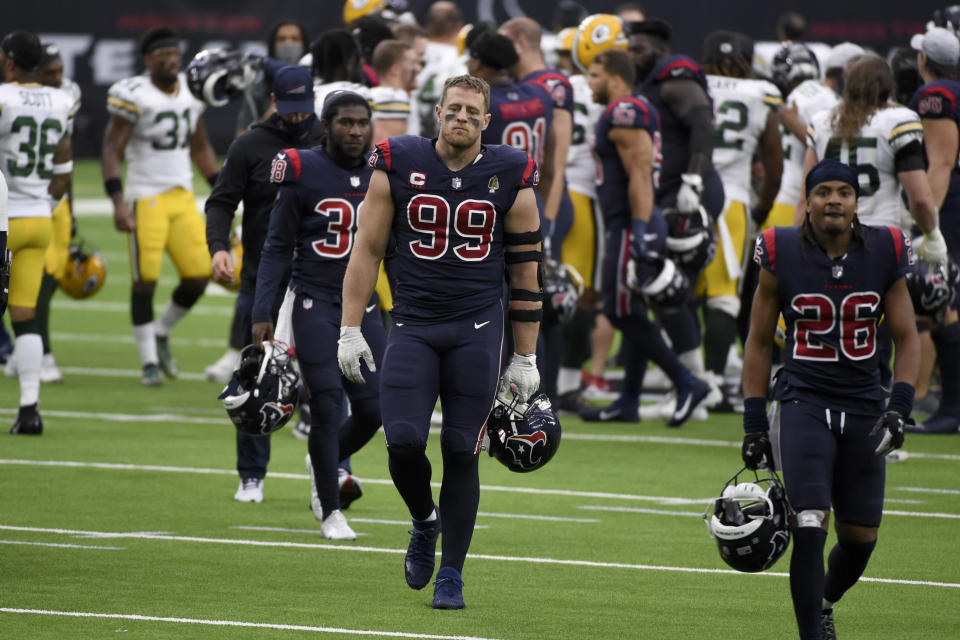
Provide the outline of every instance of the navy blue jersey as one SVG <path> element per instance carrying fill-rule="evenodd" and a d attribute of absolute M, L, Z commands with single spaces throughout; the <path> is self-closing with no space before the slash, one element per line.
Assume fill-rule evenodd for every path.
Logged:
<path fill-rule="evenodd" d="M 327 154 L 322 146 L 307 150 L 287 149 L 279 152 L 272 163 L 271 181 L 279 185 L 278 195 L 272 210 L 258 275 L 253 316 L 254 322 L 269 321 L 269 304 L 293 255 L 290 288 L 313 298 L 340 303 L 343 279 L 357 227 L 357 211 L 366 194 L 372 170 L 365 159 L 360 165 L 347 169 L 336 164 Z"/>
<path fill-rule="evenodd" d="M 658 203 L 663 195 L 676 191 L 681 186 L 681 175 L 687 171 L 690 157 L 689 144 L 689 130 L 672 112 L 661 97 L 662 84 L 671 80 L 680 79 L 692 80 L 701 86 L 708 99 L 710 95 L 705 74 L 696 62 L 684 55 L 671 55 L 660 60 L 639 87 L 639 91 L 656 109 L 660 116 L 660 127 L 663 143 L 664 160 L 657 195 Z"/>
<path fill-rule="evenodd" d="M 960 130 L 960 80 L 936 80 L 920 87 L 911 99 L 909 107 L 918 113 L 922 119 L 951 119 Z M 960 188 L 960 151 L 958 151 L 958 157 L 955 161 L 953 171 L 951 175 L 950 192 Z"/>
<path fill-rule="evenodd" d="M 778 386 L 782 399 L 786 399 L 783 389 L 800 389 L 815 403 L 843 410 L 877 409 L 884 395 L 880 382 L 876 327 L 884 311 L 883 299 L 890 287 L 910 270 L 915 262 L 909 240 L 895 227 L 874 227 L 863 225 L 865 244 L 853 239 L 845 255 L 832 259 L 818 246 L 805 239 L 799 227 L 777 227 L 766 230 L 757 239 L 753 260 L 777 278 L 780 308 L 786 324 L 784 365 Z"/>
<path fill-rule="evenodd" d="M 575 108 L 573 90 L 572 86 L 566 75 L 559 71 L 548 69 L 543 69 L 529 74 L 520 81 L 525 84 L 532 84 L 540 87 L 546 91 L 550 96 L 553 108 L 566 110 L 572 114 Z"/>
<path fill-rule="evenodd" d="M 539 86 L 532 84 L 490 84 L 490 104 L 491 122 L 482 134 L 482 143 L 486 145 L 508 145 L 532 155 L 538 166 L 542 164 L 547 133 L 552 122 L 553 108 L 550 96 Z"/>
<path fill-rule="evenodd" d="M 436 153 L 434 140 L 413 136 L 400 136 L 380 141 L 370 159 L 370 166 L 387 173 L 395 212 L 392 227 L 393 256 L 389 265 L 394 300 L 393 317 L 403 323 L 421 324 L 454 320 L 489 307 L 500 299 L 504 281 L 504 217 L 512 206 L 520 189 L 535 186 L 539 180 L 536 164 L 527 153 L 502 145 L 485 145 L 473 163 L 459 171 L 451 171 Z"/>
<path fill-rule="evenodd" d="M 660 124 L 658 112 L 647 100 L 641 97 L 628 96 L 617 100 L 609 104 L 596 124 L 594 151 L 597 157 L 597 191 L 605 223 L 608 228 L 629 226 L 632 215 L 628 195 L 628 176 L 623 166 L 615 144 L 609 140 L 608 134 L 613 127 L 637 128 L 646 130 L 651 136 L 654 150 L 653 181 L 656 188 L 660 170 Z"/>

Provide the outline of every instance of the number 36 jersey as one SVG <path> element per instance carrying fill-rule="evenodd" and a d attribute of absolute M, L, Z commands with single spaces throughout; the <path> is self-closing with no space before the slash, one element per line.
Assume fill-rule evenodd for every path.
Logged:
<path fill-rule="evenodd" d="M 53 174 L 54 153 L 63 137 L 69 135 L 76 102 L 74 98 L 60 89 L 33 84 L 8 83 L 0 85 L 0 167 L 8 186 L 8 214 L 10 218 L 25 217 L 51 217 L 52 205 L 47 191 Z"/>
<path fill-rule="evenodd" d="M 205 104 L 195 98 L 188 89 L 185 73 L 178 76 L 178 88 L 174 94 L 167 94 L 153 84 L 147 74 L 118 81 L 108 89 L 107 108 L 110 114 L 126 119 L 133 124 L 133 132 L 125 150 L 125 156 L 128 166 L 124 195 L 129 201 L 156 195 L 177 187 L 192 191 L 192 173 L 190 149 L 190 140 L 205 109 Z"/>
<path fill-rule="evenodd" d="M 778 384 L 778 399 L 789 399 L 782 390 L 798 389 L 814 402 L 846 411 L 876 410 L 883 397 L 879 376 L 877 337 L 877 326 L 884 311 L 884 296 L 891 287 L 911 269 L 915 261 L 908 238 L 897 228 L 863 226 L 864 242 L 853 239 L 844 256 L 832 260 L 819 246 L 806 239 L 799 227 L 772 227 L 757 237 L 753 260 L 777 279 L 780 310 L 786 323 L 784 365 Z"/>
<path fill-rule="evenodd" d="M 834 159 L 850 166 L 857 171 L 860 185 L 860 196 L 858 200 L 858 215 L 862 222 L 873 225 L 890 225 L 905 230 L 910 228 L 911 218 L 900 197 L 900 186 L 895 167 L 895 155 L 913 141 L 923 142 L 923 129 L 919 118 L 915 112 L 904 107 L 887 107 L 874 112 L 852 141 L 843 140 L 835 136 L 836 108 L 817 113 L 812 119 L 807 132 L 807 145 L 815 150 L 818 159 Z"/>

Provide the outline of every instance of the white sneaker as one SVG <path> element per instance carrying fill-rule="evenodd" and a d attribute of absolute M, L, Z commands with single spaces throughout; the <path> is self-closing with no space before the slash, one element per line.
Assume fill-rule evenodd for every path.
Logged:
<path fill-rule="evenodd" d="M 335 540 L 355 540 L 357 536 L 347 522 L 345 517 L 340 510 L 334 510 L 326 519 L 322 521 L 321 528 L 321 533 L 326 539 Z"/>
<path fill-rule="evenodd" d="M 234 496 L 235 501 L 246 502 L 261 503 L 263 500 L 263 486 L 264 480 L 261 478 L 249 478 L 241 481 L 237 491 Z"/>
<path fill-rule="evenodd" d="M 215 381 L 224 384 L 228 383 L 239 360 L 240 352 L 231 348 L 214 363 L 206 367 L 204 371 L 206 379 Z"/>
<path fill-rule="evenodd" d="M 41 365 L 40 374 L 40 381 L 43 383 L 58 383 L 63 382 L 63 376 L 58 366 L 52 353 L 43 354 Z"/>
<path fill-rule="evenodd" d="M 322 507 L 316 486 L 310 454 L 308 453 L 305 458 L 305 464 L 311 484 L 311 493 L 310 508 L 318 521 L 323 521 L 322 511 Z"/>
<path fill-rule="evenodd" d="M 292 435 L 297 439 L 308 441 L 311 427 L 310 423 L 299 419 L 292 431 Z"/>

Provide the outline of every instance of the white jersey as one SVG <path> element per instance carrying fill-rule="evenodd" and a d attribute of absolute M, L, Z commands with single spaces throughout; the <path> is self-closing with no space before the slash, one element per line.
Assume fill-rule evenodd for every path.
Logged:
<path fill-rule="evenodd" d="M 923 142 L 923 128 L 918 115 L 908 108 L 893 105 L 875 111 L 851 142 L 834 137 L 836 108 L 815 115 L 808 129 L 808 145 L 815 150 L 818 159 L 832 158 L 849 165 L 857 171 L 860 185 L 860 196 L 858 200 L 858 215 L 864 224 L 893 226 L 908 231 L 912 221 L 900 196 L 900 186 L 895 165 L 895 154 L 913 141 Z"/>
<path fill-rule="evenodd" d="M 467 74 L 467 69 L 455 46 L 434 42 L 428 42 L 424 57 L 424 67 L 417 76 L 417 89 L 415 93 L 418 105 L 421 125 L 421 134 L 427 137 L 433 137 L 437 130 L 437 121 L 434 107 L 439 103 L 444 83 L 447 78 Z"/>
<path fill-rule="evenodd" d="M 754 153 L 765 130 L 769 111 L 778 109 L 783 102 L 776 86 L 765 80 L 747 79 L 713 75 L 707 75 L 707 80 L 714 107 L 716 140 L 712 154 L 712 161 L 721 178 L 726 199 L 749 206 L 751 187 L 751 166 Z"/>
<path fill-rule="evenodd" d="M 565 174 L 569 189 L 596 199 L 596 165 L 592 150 L 596 124 L 603 112 L 603 106 L 594 102 L 592 92 L 584 75 L 579 74 L 569 77 L 573 92 L 574 105 L 573 122 L 573 137 L 568 153 Z"/>
<path fill-rule="evenodd" d="M 370 88 L 362 84 L 349 81 L 337 81 L 325 83 L 314 82 L 315 112 L 318 119 L 322 116 L 323 105 L 324 101 L 329 94 L 338 91 L 350 91 L 358 94 L 369 102 L 371 101 Z"/>
<path fill-rule="evenodd" d="M 202 101 L 196 99 L 189 91 L 185 74 L 180 73 L 177 88 L 173 94 L 164 93 L 145 74 L 118 81 L 108 89 L 107 108 L 110 114 L 126 119 L 133 124 L 133 131 L 124 153 L 128 166 L 124 194 L 126 200 L 136 200 L 163 193 L 177 187 L 192 191 L 193 174 L 191 161 L 190 140 L 206 107 Z"/>
<path fill-rule="evenodd" d="M 51 217 L 52 208 L 48 188 L 53 175 L 54 155 L 61 140 L 69 134 L 75 99 L 61 89 L 33 84 L 8 83 L 0 85 L 0 168 L 6 180 L 8 191 L 8 214 L 9 218 L 26 217 Z"/>
<path fill-rule="evenodd" d="M 396 87 L 379 86 L 369 89 L 369 97 L 373 120 L 384 119 L 403 119 L 407 121 L 406 135 L 418 135 L 419 129 L 419 119 L 415 109 L 413 109 L 410 95 L 402 89 Z"/>
<path fill-rule="evenodd" d="M 800 199 L 806 150 L 806 141 L 798 138 L 785 128 L 782 128 L 783 166 L 780 189 L 774 201 L 784 204 L 796 205 Z M 786 105 L 791 108 L 796 107 L 799 119 L 806 128 L 816 113 L 833 108 L 839 101 L 837 94 L 829 88 L 815 80 L 806 80 L 799 85 L 787 96 Z"/>

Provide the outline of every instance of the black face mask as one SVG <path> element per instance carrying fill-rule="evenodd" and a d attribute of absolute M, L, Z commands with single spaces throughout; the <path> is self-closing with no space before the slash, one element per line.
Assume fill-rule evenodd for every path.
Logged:
<path fill-rule="evenodd" d="M 299 122 L 290 122 L 282 118 L 280 119 L 281 125 L 292 138 L 298 139 L 312 129 L 317 119 L 315 112 L 305 119 Z"/>

